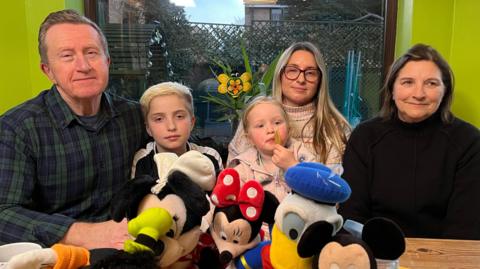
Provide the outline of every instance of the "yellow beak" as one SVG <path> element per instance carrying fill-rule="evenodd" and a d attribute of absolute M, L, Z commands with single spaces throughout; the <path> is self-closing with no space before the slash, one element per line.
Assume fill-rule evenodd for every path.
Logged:
<path fill-rule="evenodd" d="M 306 258 L 302 258 L 298 255 L 297 250 L 297 242 L 289 239 L 286 235 L 282 233 L 275 224 L 272 231 L 272 243 L 270 249 L 270 260 L 273 268 L 280 269 L 308 269 L 312 268 L 312 257 Z"/>

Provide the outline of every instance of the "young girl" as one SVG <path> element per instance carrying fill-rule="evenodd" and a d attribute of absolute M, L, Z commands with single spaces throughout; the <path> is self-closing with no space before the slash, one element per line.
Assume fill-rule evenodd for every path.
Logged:
<path fill-rule="evenodd" d="M 298 142 L 289 138 L 289 125 L 287 115 L 280 102 L 270 97 L 261 96 L 256 98 L 249 103 L 243 112 L 242 121 L 246 137 L 253 146 L 233 159 L 229 165 L 234 168 L 239 172 L 242 182 L 253 179 L 259 181 L 264 187 L 264 189 L 269 191 L 275 195 L 280 202 L 290 190 L 284 181 L 283 174 L 285 170 L 301 161 L 315 161 L 315 156 Z"/>
<path fill-rule="evenodd" d="M 276 66 L 273 83 L 272 96 L 281 103 L 289 117 L 291 129 L 290 136 L 298 140 L 316 156 L 316 160 L 329 166 L 337 166 L 336 172 L 341 174 L 341 160 L 350 128 L 348 123 L 334 105 L 329 96 L 327 74 L 325 65 L 322 55 L 316 46 L 308 42 L 297 42 L 283 52 Z M 229 146 L 228 163 L 239 154 L 251 147 L 251 143 L 243 137 L 244 130 L 241 124 Z"/>
<path fill-rule="evenodd" d="M 140 102 L 144 116 L 145 123 L 147 132 L 154 140 L 138 151 L 135 155 L 132 170 L 132 177 L 146 174 L 154 177 L 158 177 L 157 170 L 153 157 L 156 153 L 163 152 L 173 152 L 179 156 L 190 150 L 196 150 L 202 153 L 211 159 L 217 171 L 222 170 L 223 166 L 220 155 L 214 148 L 200 146 L 193 143 L 188 142 L 189 137 L 195 123 L 195 117 L 193 113 L 193 98 L 189 88 L 181 84 L 173 82 L 165 82 L 153 86 L 147 89 L 141 97 Z"/>

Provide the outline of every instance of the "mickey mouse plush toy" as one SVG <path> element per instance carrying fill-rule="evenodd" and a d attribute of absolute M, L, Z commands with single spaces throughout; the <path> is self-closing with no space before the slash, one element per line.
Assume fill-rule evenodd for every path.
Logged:
<path fill-rule="evenodd" d="M 152 269 L 157 268 L 155 254 L 163 251 L 163 244 L 157 244 L 157 239 L 166 234 L 172 225 L 173 220 L 170 215 L 165 209 L 153 207 L 142 212 L 136 217 L 128 222 L 128 230 L 131 235 L 137 238 L 134 240 L 127 240 L 125 243 L 125 251 L 107 248 L 87 250 L 86 248 L 69 245 L 59 244 L 55 244 L 51 248 L 37 249 L 21 253 L 11 258 L 7 264 L 5 269 L 23 269 L 42 268 L 65 269 L 91 268 L 94 269 L 107 269 L 111 268 L 120 269 Z"/>
<path fill-rule="evenodd" d="M 224 266 L 228 264 L 233 260 L 237 263 L 246 264 L 247 260 L 234 260 L 246 251 L 256 246 L 260 243 L 261 239 L 260 233 L 263 222 L 272 225 L 274 221 L 274 217 L 275 211 L 279 203 L 275 196 L 268 191 L 264 191 L 262 186 L 256 181 L 252 180 L 247 182 L 240 188 L 240 178 L 238 172 L 231 168 L 227 168 L 220 173 L 218 177 L 217 183 L 212 193 L 211 198 L 212 203 L 216 206 L 213 215 L 213 220 L 210 229 L 211 235 L 220 254 L 220 261 Z"/>
<path fill-rule="evenodd" d="M 159 179 L 155 180 L 149 176 L 145 176 L 133 179 L 123 186 L 112 201 L 112 218 L 116 221 L 121 221 L 125 216 L 130 221 L 142 213 L 152 208 L 161 208 L 166 210 L 172 218 L 172 224 L 165 234 L 154 232 L 154 237 L 144 233 L 141 237 L 137 236 L 136 240 L 127 242 L 125 249 L 133 253 L 148 249 L 155 252 L 158 268 L 190 268 L 194 262 L 191 254 L 198 242 L 202 232 L 200 228 L 203 216 L 211 209 L 205 192 L 212 190 L 215 183 L 215 167 L 210 159 L 197 151 L 188 151 L 179 157 L 172 153 L 159 153 L 154 156 L 158 171 Z M 153 218 L 141 219 L 141 227 L 156 220 Z M 162 217 L 166 221 L 169 217 Z"/>
<path fill-rule="evenodd" d="M 385 260 L 397 260 L 405 250 L 405 242 L 403 233 L 397 224 L 390 220 L 385 218 L 376 217 L 371 219 L 366 222 L 361 233 L 361 239 L 349 233 L 339 233 L 334 236 L 326 235 L 318 241 L 318 245 L 323 247 L 318 255 L 315 256 L 312 269 L 328 269 L 332 268 L 345 269 L 377 269 L 377 263 L 376 259 Z"/>
<path fill-rule="evenodd" d="M 117 221 L 121 221 L 126 216 L 128 220 L 128 231 L 136 239 L 125 241 L 124 251 L 119 251 L 115 249 L 97 249 L 89 250 L 73 246 L 59 245 L 46 249 L 34 250 L 14 256 L 8 266 L 13 269 L 39 268 L 46 264 L 56 268 L 79 268 L 90 264 L 90 268 L 192 268 L 193 264 L 190 254 L 197 245 L 201 233 L 200 226 L 203 217 L 209 211 L 210 207 L 205 191 L 211 191 L 215 183 L 215 169 L 211 160 L 197 151 L 189 151 L 179 157 L 172 153 L 157 153 L 154 158 L 158 169 L 159 180 L 155 180 L 150 176 L 141 176 L 128 181 L 117 193 L 112 201 L 112 218 Z"/>

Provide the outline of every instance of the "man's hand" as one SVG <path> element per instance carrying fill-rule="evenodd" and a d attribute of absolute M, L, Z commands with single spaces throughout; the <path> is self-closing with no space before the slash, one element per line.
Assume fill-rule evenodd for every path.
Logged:
<path fill-rule="evenodd" d="M 124 240 L 130 239 L 127 226 L 127 220 L 125 219 L 118 223 L 112 220 L 98 223 L 92 223 L 76 222 L 72 224 L 62 240 L 59 242 L 65 244 L 79 246 L 89 249 L 100 248 L 108 248 L 123 249 Z"/>
<path fill-rule="evenodd" d="M 274 149 L 273 152 L 272 161 L 276 166 L 280 168 L 284 171 L 288 169 L 288 168 L 297 164 L 299 162 L 295 159 L 293 151 L 286 148 L 281 145 L 276 144 Z"/>

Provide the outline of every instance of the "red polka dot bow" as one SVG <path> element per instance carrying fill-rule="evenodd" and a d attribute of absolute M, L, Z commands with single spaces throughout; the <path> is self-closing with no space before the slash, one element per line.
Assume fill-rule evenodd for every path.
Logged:
<path fill-rule="evenodd" d="M 233 205 L 238 205 L 243 216 L 250 221 L 254 221 L 258 219 L 262 211 L 263 204 L 265 195 L 262 186 L 257 181 L 251 180 L 248 181 L 240 188 L 240 178 L 238 173 L 235 169 L 227 168 L 219 174 L 216 185 L 213 190 L 211 197 L 212 202 L 219 207 L 225 207 Z"/>

